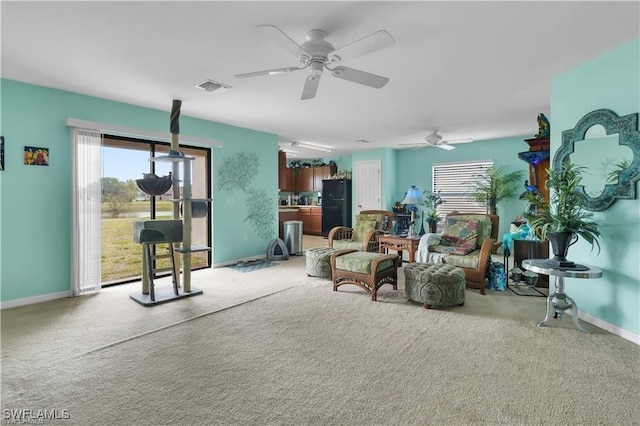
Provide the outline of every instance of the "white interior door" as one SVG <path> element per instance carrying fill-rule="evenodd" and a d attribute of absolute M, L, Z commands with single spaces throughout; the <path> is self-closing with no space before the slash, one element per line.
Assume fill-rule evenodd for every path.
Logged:
<path fill-rule="evenodd" d="M 380 160 L 373 160 L 369 161 L 356 162 L 356 173 L 354 181 L 355 185 L 356 214 L 363 210 L 377 210 L 381 209 L 381 164 Z"/>

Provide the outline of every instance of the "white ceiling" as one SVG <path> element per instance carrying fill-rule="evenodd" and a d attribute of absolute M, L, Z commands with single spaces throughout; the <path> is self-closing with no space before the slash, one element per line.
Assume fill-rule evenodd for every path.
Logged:
<path fill-rule="evenodd" d="M 521 2 L 395 2 L 269 2 L 13 2 L 1 1 L 2 48 L 1 77 L 51 87 L 170 112 L 172 99 L 182 99 L 181 114 L 278 134 L 283 147 L 294 141 L 309 141 L 333 147 L 332 156 L 359 150 L 387 147 L 399 148 L 400 143 L 418 143 L 435 128 L 447 139 L 466 138 L 481 140 L 537 133 L 536 115 L 541 112 L 549 116 L 551 78 L 640 35 L 640 2 Z M 378 90 L 323 74 L 316 99 L 299 100 L 307 71 L 240 79 L 234 74 L 300 65 L 293 55 L 266 37 L 256 25 L 275 24 L 301 45 L 309 29 L 322 29 L 329 34 L 328 40 L 337 48 L 384 28 L 395 38 L 396 45 L 344 63 L 350 67 L 391 78 L 389 84 Z M 207 78 L 233 87 L 229 91 L 215 94 L 194 88 Z M 319 157 L 317 152 L 300 150 L 303 158 Z M 369 144 L 355 142 L 368 139 Z"/>

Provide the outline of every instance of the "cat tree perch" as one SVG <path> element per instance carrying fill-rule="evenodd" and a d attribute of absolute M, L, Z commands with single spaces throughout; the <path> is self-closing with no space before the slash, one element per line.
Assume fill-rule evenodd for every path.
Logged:
<path fill-rule="evenodd" d="M 173 220 L 151 220 L 134 223 L 134 239 L 143 245 L 143 259 L 142 292 L 129 295 L 133 300 L 145 306 L 151 306 L 201 294 L 202 290 L 191 287 L 191 256 L 192 252 L 209 251 L 209 247 L 193 245 L 191 240 L 192 204 L 191 175 L 191 164 L 195 157 L 187 156 L 179 150 L 179 120 L 181 101 L 174 99 L 170 119 L 171 149 L 168 155 L 150 158 L 152 162 L 172 162 L 172 176 L 177 177 L 180 173 L 179 163 L 183 163 L 183 181 L 182 196 L 180 192 L 179 179 L 172 180 L 172 210 Z M 172 268 L 173 291 L 168 291 L 161 289 L 156 290 L 153 282 L 154 268 L 151 252 L 151 245 L 169 243 Z M 180 290 L 180 263 L 182 267 L 182 290 Z M 196 200 L 200 202 L 209 200 Z M 180 209 L 182 203 L 182 216 Z"/>

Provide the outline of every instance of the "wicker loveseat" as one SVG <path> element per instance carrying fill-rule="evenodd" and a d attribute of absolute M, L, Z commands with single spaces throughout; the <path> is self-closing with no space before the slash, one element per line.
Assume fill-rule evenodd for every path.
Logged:
<path fill-rule="evenodd" d="M 379 244 L 376 237 L 389 229 L 393 220 L 393 212 L 382 210 L 362 210 L 356 217 L 354 228 L 343 226 L 338 226 L 331 229 L 328 235 L 328 241 L 329 247 L 340 249 L 352 249 L 377 253 L 379 249 Z"/>
<path fill-rule="evenodd" d="M 451 213 L 445 218 L 443 232 L 434 239 L 432 235 L 425 235 L 420 242 L 418 261 L 431 262 L 443 262 L 463 269 L 468 287 L 479 289 L 481 294 L 485 295 L 485 278 L 492 251 L 498 236 L 499 216 L 490 214 L 464 213 Z M 429 254 L 427 256 L 420 256 L 420 252 Z"/>

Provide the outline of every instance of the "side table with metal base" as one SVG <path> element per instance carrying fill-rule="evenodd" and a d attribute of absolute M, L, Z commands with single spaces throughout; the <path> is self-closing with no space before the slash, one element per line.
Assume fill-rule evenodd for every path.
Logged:
<path fill-rule="evenodd" d="M 569 310 L 572 316 L 572 320 L 575 326 L 582 332 L 589 333 L 589 331 L 580 325 L 578 317 L 578 309 L 576 303 L 564 291 L 564 277 L 577 278 L 598 278 L 602 276 L 602 271 L 598 268 L 578 265 L 574 268 L 556 268 L 549 264 L 549 259 L 528 259 L 522 261 L 522 267 L 533 272 L 555 276 L 555 292 L 549 295 L 547 299 L 547 309 L 545 318 L 536 326 L 541 327 L 546 326 L 553 313 L 553 318 L 561 319 L 564 311 Z"/>

